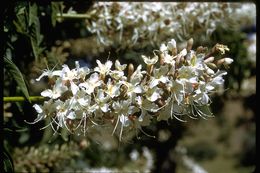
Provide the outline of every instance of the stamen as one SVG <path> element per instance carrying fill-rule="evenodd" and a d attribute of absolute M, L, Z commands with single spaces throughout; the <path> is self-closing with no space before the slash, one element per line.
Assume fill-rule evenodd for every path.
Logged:
<path fill-rule="evenodd" d="M 112 133 L 112 135 L 113 135 L 117 127 L 120 117 L 118 116 L 116 124 Z"/>

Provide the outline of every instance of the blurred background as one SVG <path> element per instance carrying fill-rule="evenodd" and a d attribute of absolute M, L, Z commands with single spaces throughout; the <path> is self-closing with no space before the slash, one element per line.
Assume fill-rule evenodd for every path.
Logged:
<path fill-rule="evenodd" d="M 184 47 L 190 38 L 194 39 L 194 49 L 200 46 L 211 48 L 217 43 L 227 45 L 230 49 L 227 56 L 234 60 L 225 77 L 225 84 L 222 91 L 212 96 L 211 109 L 215 116 L 206 120 L 202 119 L 195 120 L 191 119 L 185 123 L 174 120 L 158 122 L 144 129 L 149 135 L 156 135 L 155 139 L 141 133 L 138 138 L 134 135 L 130 135 L 126 141 L 120 142 L 110 134 L 97 131 L 85 136 L 68 135 L 53 136 L 52 128 L 40 129 L 49 123 L 42 121 L 32 125 L 27 124 L 24 120 L 31 122 L 36 118 L 37 114 L 29 102 L 3 102 L 4 141 L 4 162 L 6 170 L 18 172 L 67 172 L 71 171 L 100 172 L 142 172 L 213 173 L 223 172 L 234 173 L 250 173 L 255 170 L 256 142 L 256 36 L 256 6 L 252 3 L 183 3 L 171 2 L 167 3 L 157 2 L 115 2 L 73 1 L 38 3 L 23 1 L 16 1 L 8 4 L 4 11 L 4 45 L 5 57 L 11 59 L 21 72 L 29 92 L 30 96 L 39 96 L 42 90 L 48 87 L 48 80 L 34 81 L 40 75 L 43 69 L 59 69 L 65 63 L 74 69 L 74 62 L 79 61 L 81 66 L 95 67 L 97 58 L 103 62 L 108 58 L 113 61 L 117 59 L 124 63 L 142 64 L 141 55 L 149 55 L 162 44 L 174 38 L 180 47 Z M 23 91 L 6 66 L 4 66 L 3 96 L 23 96 Z"/>

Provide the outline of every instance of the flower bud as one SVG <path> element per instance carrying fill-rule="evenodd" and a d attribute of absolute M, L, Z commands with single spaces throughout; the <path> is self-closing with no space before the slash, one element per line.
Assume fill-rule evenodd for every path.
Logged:
<path fill-rule="evenodd" d="M 132 63 L 131 62 L 128 66 L 128 74 L 127 79 L 129 82 L 131 75 L 132 77 L 132 75 L 134 71 L 134 67 Z"/>
<path fill-rule="evenodd" d="M 232 63 L 233 61 L 233 59 L 229 58 L 224 58 L 224 63 L 222 64 L 227 65 L 228 65 Z"/>
<path fill-rule="evenodd" d="M 167 46 L 168 50 L 172 51 L 172 49 L 176 48 L 176 43 L 175 39 L 170 39 L 172 40 L 168 42 Z"/>
<path fill-rule="evenodd" d="M 203 61 L 206 63 L 210 63 L 214 61 L 214 57 L 210 56 L 212 57 L 209 57 Z"/>
<path fill-rule="evenodd" d="M 164 55 L 162 54 L 160 54 L 160 65 L 163 65 L 165 60 L 164 59 Z"/>
<path fill-rule="evenodd" d="M 207 66 L 212 69 L 217 69 L 217 68 L 216 64 L 212 63 L 206 63 Z"/>
<path fill-rule="evenodd" d="M 187 49 L 186 47 L 187 51 L 190 51 L 192 49 L 193 43 L 193 38 L 190 38 L 187 43 Z"/>
<path fill-rule="evenodd" d="M 226 66 L 227 65 L 231 64 L 233 61 L 233 59 L 229 58 L 223 58 L 217 61 L 217 65 L 222 65 L 222 64 Z"/>
<path fill-rule="evenodd" d="M 216 74 L 215 73 L 211 68 L 206 68 L 206 70 L 207 74 L 212 75 Z"/>
<path fill-rule="evenodd" d="M 172 40 L 168 42 L 167 47 L 169 51 L 171 51 L 173 56 L 175 56 L 177 53 L 176 41 L 174 39 L 170 39 Z"/>

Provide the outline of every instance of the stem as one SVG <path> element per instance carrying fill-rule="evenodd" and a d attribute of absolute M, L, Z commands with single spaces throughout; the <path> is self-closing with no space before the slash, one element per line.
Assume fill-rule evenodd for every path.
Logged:
<path fill-rule="evenodd" d="M 28 100 L 24 97 L 20 96 L 16 96 L 12 97 L 4 97 L 4 102 L 21 102 L 26 101 Z M 35 102 L 40 101 L 44 101 L 45 99 L 44 97 L 40 96 L 31 96 L 29 97 L 30 101 Z"/>
<path fill-rule="evenodd" d="M 91 18 L 91 16 L 86 14 L 80 14 L 66 13 L 57 13 L 56 16 L 58 18 L 73 18 L 80 19 Z"/>

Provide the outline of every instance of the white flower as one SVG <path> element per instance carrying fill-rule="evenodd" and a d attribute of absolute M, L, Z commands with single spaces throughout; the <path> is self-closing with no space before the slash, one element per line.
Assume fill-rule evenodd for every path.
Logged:
<path fill-rule="evenodd" d="M 185 94 L 184 83 L 186 81 L 180 80 L 175 80 L 177 81 L 172 81 L 170 84 L 170 88 L 172 95 L 173 99 L 175 99 L 179 105 L 182 102 Z"/>
<path fill-rule="evenodd" d="M 197 83 L 197 77 L 198 73 L 197 69 L 194 68 L 189 66 L 182 66 L 178 71 L 179 75 L 178 76 L 179 78 L 185 81 L 188 81 L 192 83 Z"/>
<path fill-rule="evenodd" d="M 79 62 L 77 61 L 75 61 L 76 71 L 77 75 L 76 76 L 78 80 L 80 78 L 84 80 L 86 75 L 90 73 L 90 69 L 87 67 L 81 67 L 79 66 Z"/>
<path fill-rule="evenodd" d="M 147 65 L 151 65 L 155 64 L 158 60 L 159 59 L 157 55 L 156 55 L 152 58 L 149 57 L 149 58 L 143 55 L 142 56 L 142 57 L 144 61 Z"/>
<path fill-rule="evenodd" d="M 141 96 L 137 96 L 139 97 L 136 97 L 136 101 L 138 105 L 140 110 L 141 110 L 141 114 L 135 122 L 136 123 L 136 127 L 139 128 L 142 126 L 146 126 L 150 124 L 151 120 L 150 120 L 151 118 L 148 113 L 147 111 L 153 112 L 157 112 L 159 110 L 157 105 L 156 104 L 145 99 L 141 99 L 143 98 Z"/>
<path fill-rule="evenodd" d="M 208 95 L 208 92 L 212 90 L 212 88 L 206 85 L 206 83 L 202 81 L 200 81 L 200 82 L 197 89 L 195 91 L 196 95 L 193 96 L 196 102 L 197 102 L 201 104 L 206 105 L 209 103 L 210 99 Z"/>
<path fill-rule="evenodd" d="M 186 56 L 187 55 L 187 51 L 186 48 L 182 50 L 178 55 L 178 56 L 183 57 L 181 56 Z"/>
<path fill-rule="evenodd" d="M 103 64 L 98 60 L 96 60 L 96 61 L 98 65 L 98 67 L 96 67 L 95 66 L 94 71 L 98 72 L 102 75 L 105 75 L 109 73 L 112 66 L 112 61 L 108 61 L 104 64 Z"/>
<path fill-rule="evenodd" d="M 59 100 L 60 101 L 55 103 L 58 103 L 56 109 L 57 109 L 56 116 L 58 120 L 57 124 L 59 127 L 63 127 L 65 125 L 66 127 L 66 119 L 68 114 L 69 108 L 68 110 L 69 102 L 71 100 L 65 100 L 67 101 L 63 102 Z M 69 129 L 67 126 L 66 128 L 69 130 Z"/>
<path fill-rule="evenodd" d="M 110 78 L 107 83 L 107 90 L 105 92 L 112 98 L 116 97 L 120 95 L 120 88 L 122 84 L 121 82 L 118 82 L 114 84 L 110 81 L 112 80 Z"/>
<path fill-rule="evenodd" d="M 76 95 L 79 90 L 79 88 L 74 82 L 70 81 L 70 88 L 72 92 L 73 95 Z"/>
<path fill-rule="evenodd" d="M 150 87 L 146 92 L 146 96 L 149 101 L 153 102 L 160 98 L 161 98 L 161 93 L 162 95 L 163 91 L 162 89 L 157 87 L 153 87 L 153 88 L 150 89 Z"/>
<path fill-rule="evenodd" d="M 90 106 L 91 100 L 91 96 L 87 94 L 83 91 L 82 90 L 78 92 L 76 96 L 76 99 L 79 104 L 84 107 L 89 106 Z"/>
<path fill-rule="evenodd" d="M 172 39 L 168 42 L 167 47 L 169 51 L 171 51 L 176 48 L 176 43 L 175 39 Z"/>
<path fill-rule="evenodd" d="M 77 77 L 76 71 L 74 70 L 70 70 L 70 67 L 69 69 L 68 65 L 65 64 L 61 66 L 63 67 L 61 75 L 62 80 L 65 80 L 63 81 L 67 80 L 71 81 Z"/>
<path fill-rule="evenodd" d="M 116 70 L 111 70 L 109 74 L 110 74 L 111 77 L 117 80 L 123 80 L 123 81 L 127 80 L 127 77 L 125 76 L 124 75 L 123 69 L 124 71 L 127 65 L 125 64 L 121 65 L 119 61 L 117 60 L 116 59 L 115 66 Z"/>
<path fill-rule="evenodd" d="M 115 66 L 116 70 L 121 71 L 125 70 L 125 69 L 127 65 L 125 64 L 121 65 L 119 61 L 117 59 L 115 62 Z"/>
<path fill-rule="evenodd" d="M 43 107 L 37 104 L 34 104 L 33 106 L 37 113 L 38 113 L 37 117 L 32 124 L 36 123 L 45 118 L 46 118 L 46 115 L 44 111 L 43 112 Z"/>
<path fill-rule="evenodd" d="M 79 84 L 79 88 L 83 89 L 84 91 L 90 95 L 93 93 L 95 88 L 103 84 L 102 83 L 102 82 L 99 77 L 98 73 L 94 73 L 90 75 L 89 79 L 88 79 L 84 82 Z"/>
<path fill-rule="evenodd" d="M 121 101 L 117 101 L 112 104 L 112 106 L 114 110 L 115 113 L 117 114 L 121 114 L 128 115 L 128 111 L 129 111 L 128 107 L 130 106 L 131 102 L 130 100 L 123 100 Z"/>
<path fill-rule="evenodd" d="M 169 64 L 173 66 L 174 68 L 175 66 L 175 62 L 174 57 L 168 54 L 165 54 L 164 57 L 164 62 L 167 64 Z"/>
<path fill-rule="evenodd" d="M 44 71 L 36 80 L 36 81 L 40 81 L 42 77 L 47 76 L 50 78 L 52 78 L 54 76 L 61 76 L 61 72 L 62 74 L 61 70 L 52 71 L 48 70 L 44 70 Z"/>
<path fill-rule="evenodd" d="M 166 52 L 167 54 L 167 46 L 163 43 L 162 45 L 161 43 L 160 50 L 162 52 Z"/>
<path fill-rule="evenodd" d="M 68 113 L 67 118 L 73 120 L 76 118 L 76 113 L 74 111 L 70 111 L 72 112 Z"/>
<path fill-rule="evenodd" d="M 54 101 L 51 99 L 47 101 L 44 101 L 43 105 L 34 104 L 33 106 L 36 111 L 38 114 L 37 118 L 36 118 L 32 124 L 39 122 L 39 121 L 44 119 L 50 115 L 54 112 L 56 111 L 56 104 L 52 102 Z"/>
<path fill-rule="evenodd" d="M 131 75 L 130 79 L 130 83 L 131 83 L 136 86 L 139 82 L 140 83 L 143 77 L 143 73 L 144 74 L 147 72 L 140 70 L 142 69 L 142 65 L 139 65 L 133 74 Z"/>
<path fill-rule="evenodd" d="M 128 99 L 128 100 L 117 101 L 113 103 L 112 108 L 113 106 L 114 112 L 117 116 L 118 114 L 118 118 L 115 126 L 113 132 L 114 133 L 117 127 L 119 121 L 121 122 L 120 135 L 120 142 L 122 138 L 122 136 L 123 128 L 129 126 L 130 122 L 131 123 L 128 117 L 128 115 L 132 115 L 137 112 L 138 112 L 138 108 L 134 107 L 136 106 L 131 106 L 131 100 Z"/>
<path fill-rule="evenodd" d="M 212 86 L 221 85 L 224 83 L 224 80 L 222 76 L 227 74 L 227 72 L 223 71 L 218 71 L 217 73 L 216 71 L 215 77 L 213 77 L 212 81 L 208 83 L 211 84 Z"/>
<path fill-rule="evenodd" d="M 138 94 L 139 94 L 143 92 L 143 90 L 142 86 L 137 83 L 131 83 L 124 81 L 121 83 L 124 84 L 127 88 L 127 89 L 126 93 L 129 98 L 133 100 L 135 99 L 137 93 Z"/>
<path fill-rule="evenodd" d="M 108 112 L 110 110 L 109 105 L 107 102 L 109 101 L 109 96 L 105 96 L 105 95 L 104 91 L 100 89 L 100 90 L 97 91 L 97 95 L 95 97 L 96 105 L 99 106 L 97 107 L 103 111 L 101 112 Z"/>
<path fill-rule="evenodd" d="M 169 80 L 166 74 L 168 73 L 168 66 L 161 66 L 160 68 L 156 69 L 153 70 L 153 77 L 152 75 L 150 79 L 150 83 L 149 87 L 152 88 L 158 85 L 160 81 L 161 82 L 164 83 L 164 84 L 169 81 Z"/>
<path fill-rule="evenodd" d="M 46 97 L 53 98 L 51 99 L 56 99 L 60 97 L 64 92 L 68 90 L 68 88 L 62 84 L 62 80 L 60 78 L 58 79 L 57 79 L 54 86 L 52 90 L 51 89 L 43 90 L 45 91 L 41 92 L 41 96 Z"/>
<path fill-rule="evenodd" d="M 134 73 L 131 75 L 130 80 L 129 82 L 125 81 L 122 81 L 122 85 L 123 83 L 127 88 L 127 89 L 126 93 L 128 97 L 132 100 L 134 100 L 136 96 L 136 94 L 140 94 L 144 92 L 144 90 L 141 84 L 140 83 L 143 77 L 143 75 L 144 71 L 141 71 L 141 67 L 143 66 L 139 65 Z"/>

